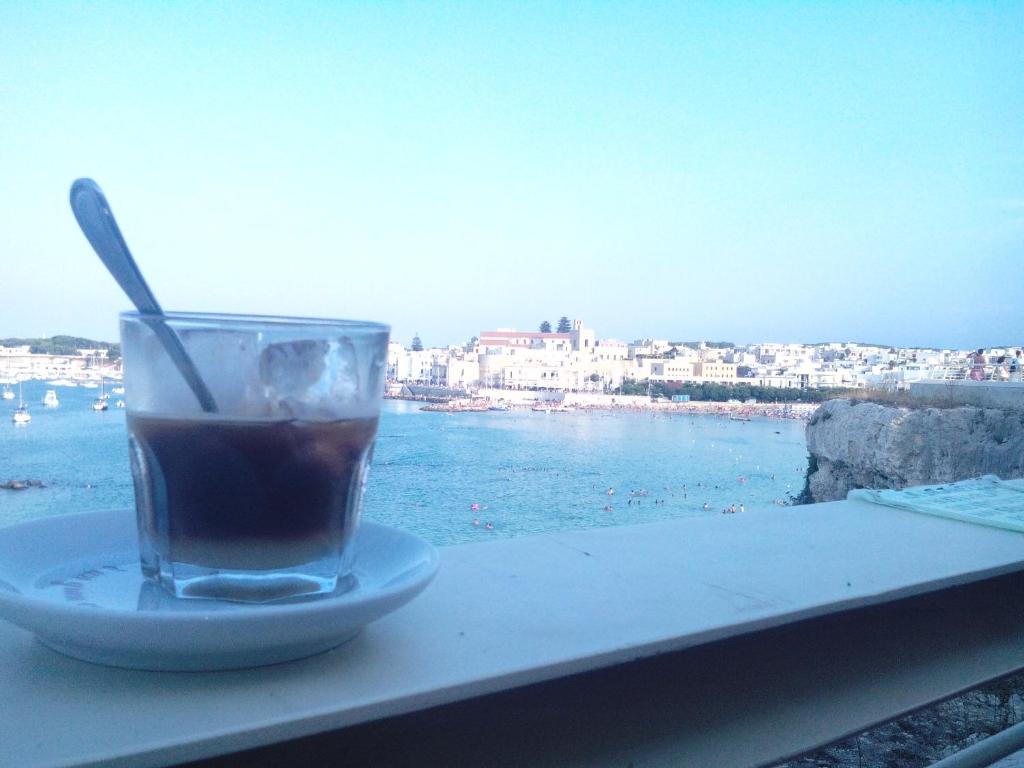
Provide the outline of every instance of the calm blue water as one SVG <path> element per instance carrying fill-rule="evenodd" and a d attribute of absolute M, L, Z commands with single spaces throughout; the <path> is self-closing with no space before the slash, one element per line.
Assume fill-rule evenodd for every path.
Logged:
<path fill-rule="evenodd" d="M 374 520 L 415 532 L 437 545 L 566 529 L 637 523 L 662 519 L 719 514 L 728 504 L 744 504 L 747 510 L 773 507 L 773 501 L 800 491 L 806 467 L 804 428 L 801 422 L 758 420 L 738 423 L 717 417 L 600 412 L 549 414 L 526 411 L 448 414 L 419 411 L 419 404 L 387 400 L 384 407 L 365 503 L 365 514 Z M 61 407 L 49 410 L 40 405 L 47 384 L 29 381 L 23 387 L 33 418 L 29 425 L 17 428 L 10 420 L 11 402 L 0 400 L 0 480 L 38 478 L 47 486 L 19 491 L 0 490 L 0 526 L 47 515 L 131 506 L 133 501 L 126 446 L 124 411 L 93 412 L 91 406 L 96 390 L 58 388 Z M 630 490 L 648 492 L 630 502 Z"/>

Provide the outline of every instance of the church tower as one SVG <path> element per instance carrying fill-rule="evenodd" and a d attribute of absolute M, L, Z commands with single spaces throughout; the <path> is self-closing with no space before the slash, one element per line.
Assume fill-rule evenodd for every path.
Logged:
<path fill-rule="evenodd" d="M 581 319 L 574 319 L 570 336 L 573 350 L 579 352 L 583 352 L 587 354 L 593 354 L 594 349 L 596 342 L 596 335 L 593 329 L 583 328 Z"/>

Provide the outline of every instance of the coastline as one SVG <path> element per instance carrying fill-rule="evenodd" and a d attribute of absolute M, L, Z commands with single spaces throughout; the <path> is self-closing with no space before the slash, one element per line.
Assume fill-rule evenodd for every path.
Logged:
<path fill-rule="evenodd" d="M 700 401 L 678 402 L 637 402 L 638 398 L 629 398 L 629 402 L 583 402 L 579 399 L 571 405 L 566 405 L 559 401 L 538 400 L 512 403 L 484 398 L 457 398 L 445 401 L 431 401 L 426 399 L 385 395 L 386 399 L 424 403 L 421 410 L 445 413 L 521 411 L 531 410 L 553 413 L 563 413 L 581 411 L 644 412 L 671 414 L 707 415 L 742 420 L 761 418 L 808 421 L 821 403 L 755 403 Z"/>

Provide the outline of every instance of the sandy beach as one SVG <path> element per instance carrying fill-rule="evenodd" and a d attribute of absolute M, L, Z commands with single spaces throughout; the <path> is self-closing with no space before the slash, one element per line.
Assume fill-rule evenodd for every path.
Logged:
<path fill-rule="evenodd" d="M 622 411 L 711 415 L 739 420 L 755 418 L 789 419 L 807 421 L 821 403 L 754 403 L 701 401 L 679 402 L 654 401 L 642 403 L 632 399 L 626 403 L 614 403 L 608 402 L 592 403 L 578 402 L 568 406 L 555 402 L 538 401 L 533 403 L 509 404 L 509 408 L 516 410 L 541 410 L 538 406 L 548 406 L 544 409 L 552 412 L 581 411 Z M 498 405 L 495 401 L 482 398 L 461 398 L 444 402 L 425 405 L 422 410 L 442 412 L 480 412 L 489 410 L 491 405 Z"/>

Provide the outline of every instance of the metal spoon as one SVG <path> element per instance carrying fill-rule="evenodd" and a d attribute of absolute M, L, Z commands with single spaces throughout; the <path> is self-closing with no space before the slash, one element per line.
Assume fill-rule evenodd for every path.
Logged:
<path fill-rule="evenodd" d="M 103 263 L 138 310 L 143 319 L 162 343 L 171 359 L 195 395 L 204 412 L 217 413 L 215 400 L 201 377 L 178 336 L 166 322 L 166 318 L 155 297 L 146 283 L 123 238 L 107 201 L 98 185 L 92 179 L 80 178 L 72 184 L 70 195 L 71 208 L 84 234 Z"/>

